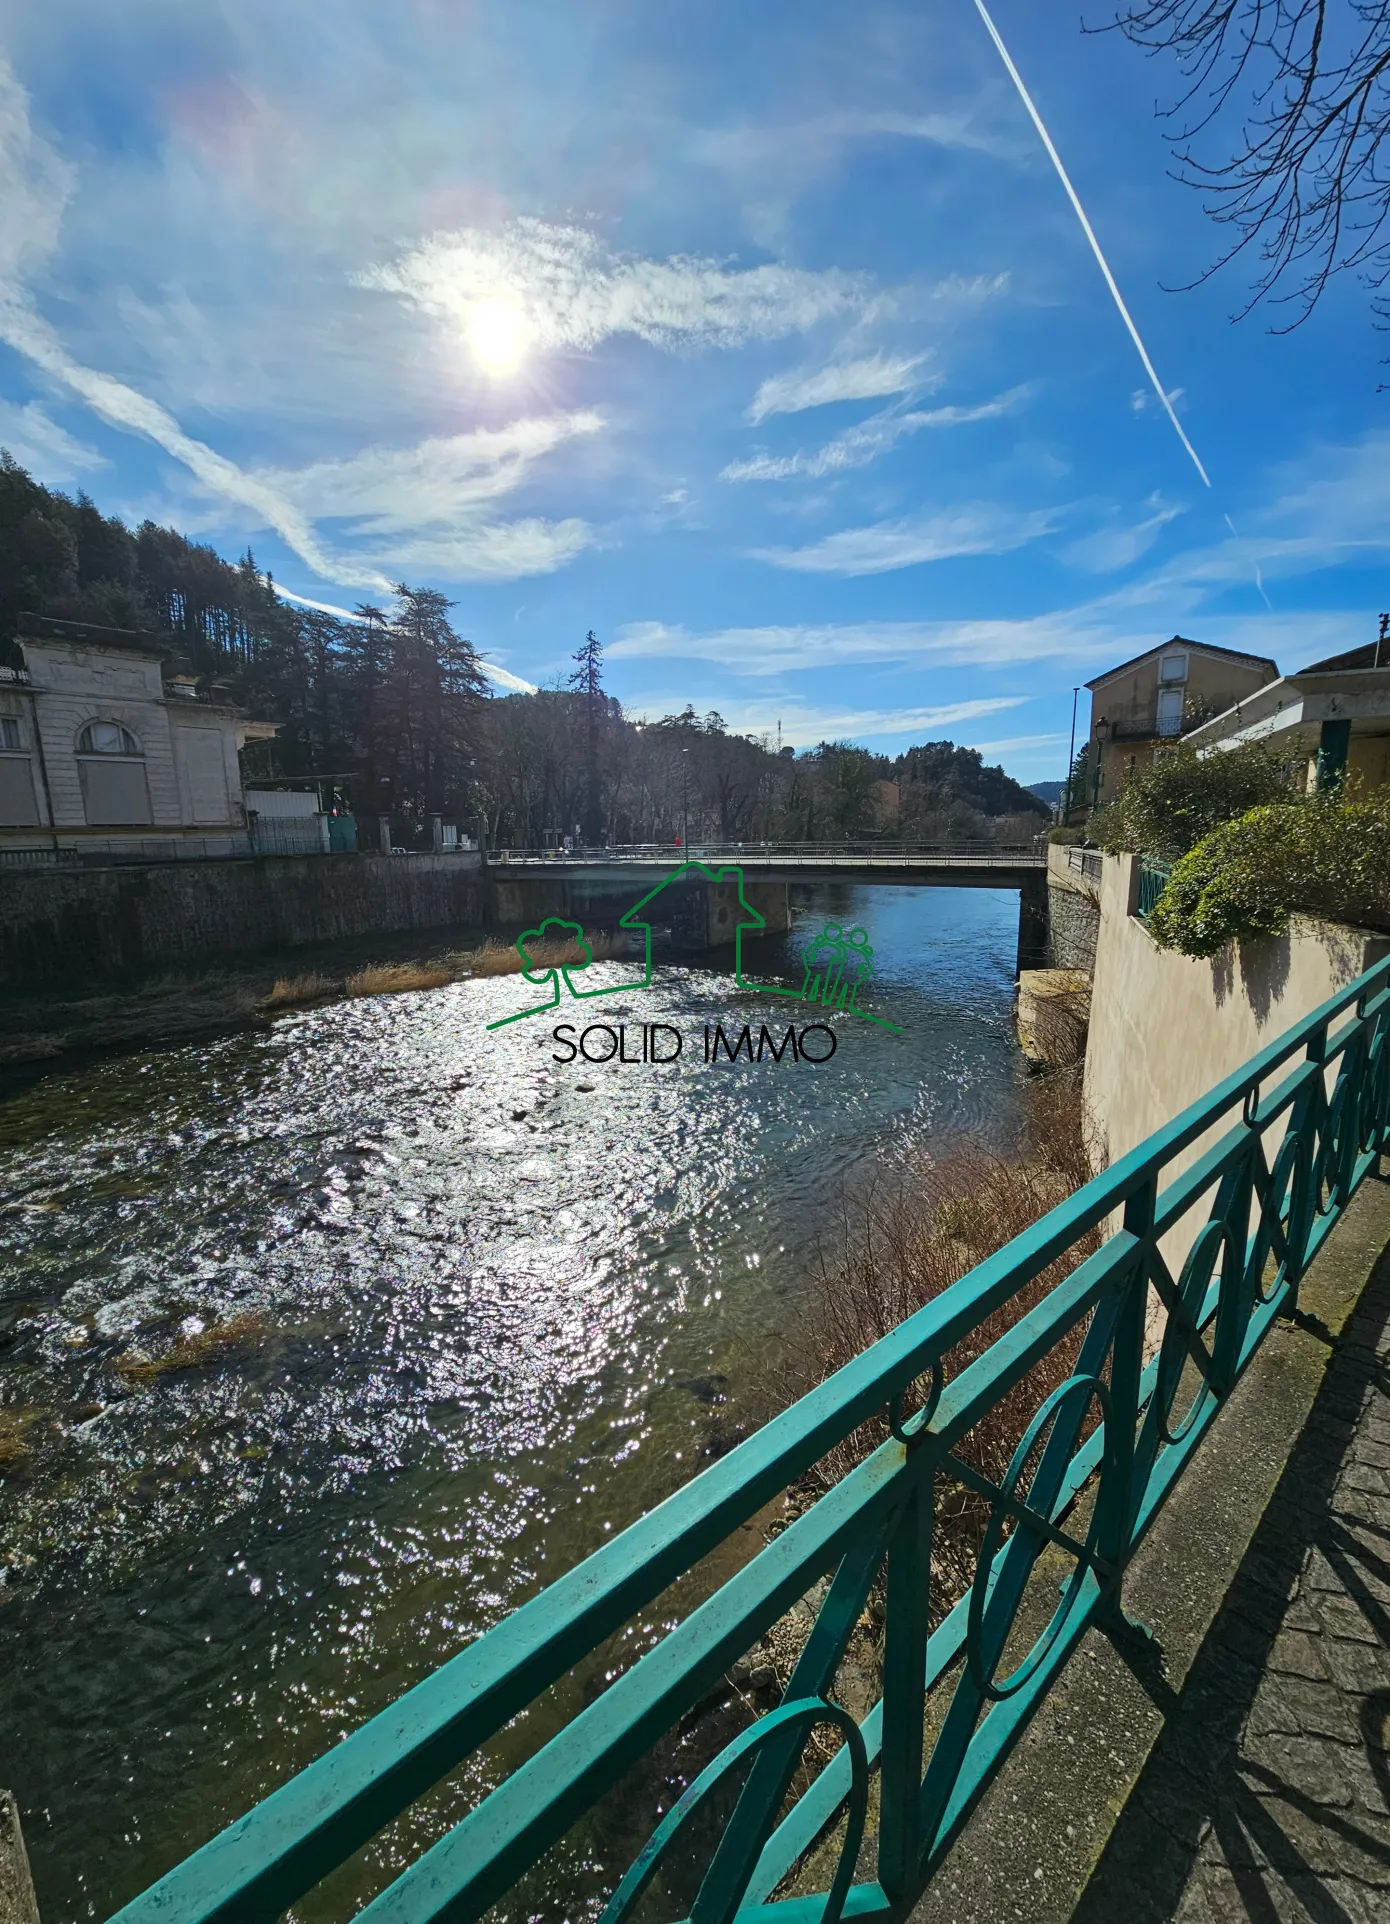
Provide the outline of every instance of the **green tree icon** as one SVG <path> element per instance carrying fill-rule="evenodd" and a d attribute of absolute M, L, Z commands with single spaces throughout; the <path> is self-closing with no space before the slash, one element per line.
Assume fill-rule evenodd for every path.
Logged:
<path fill-rule="evenodd" d="M 536 986 L 549 985 L 552 992 L 548 1000 L 513 1013 L 486 1025 L 489 1031 L 560 1006 L 562 999 L 561 982 L 574 999 L 586 999 L 613 993 L 632 984 L 605 984 L 587 989 L 576 986 L 575 977 L 594 962 L 593 952 L 580 923 L 548 916 L 538 927 L 524 931 L 515 945 L 524 965 L 522 971 L 524 979 Z M 569 942 L 580 951 L 580 960 L 548 965 L 532 957 L 547 940 Z"/>

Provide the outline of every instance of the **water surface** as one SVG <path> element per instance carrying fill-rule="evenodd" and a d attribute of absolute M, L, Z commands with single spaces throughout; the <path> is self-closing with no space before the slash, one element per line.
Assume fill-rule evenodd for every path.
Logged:
<path fill-rule="evenodd" d="M 749 948 L 752 972 L 801 979 L 795 955 L 828 916 L 865 925 L 876 950 L 873 1007 L 904 1027 L 902 1038 L 842 1015 L 828 1017 L 840 1046 L 828 1063 L 704 1064 L 701 1031 L 812 1014 L 738 991 L 730 965 L 659 967 L 653 987 L 487 1033 L 484 1025 L 534 995 L 517 976 L 313 1009 L 211 1044 L 124 1055 L 43 1079 L 0 1101 L 0 1401 L 34 1413 L 32 1465 L 0 1484 L 0 1775 L 19 1795 L 44 1924 L 106 1915 L 253 1802 L 731 1444 L 756 1411 L 784 1329 L 809 1308 L 809 1254 L 844 1177 L 866 1158 L 1014 1124 L 1019 1065 L 1009 1022 L 1018 897 L 1008 892 L 819 886 L 799 891 L 795 933 Z M 468 1766 L 413 1818 L 371 1848 L 305 1916 L 346 1915 L 505 1765 L 497 1754 Z M 661 1067 L 555 1063 L 554 1019 L 665 1021 L 685 1034 L 681 1061 Z M 255 1337 L 215 1366 L 143 1382 L 114 1366 L 241 1315 Z"/>

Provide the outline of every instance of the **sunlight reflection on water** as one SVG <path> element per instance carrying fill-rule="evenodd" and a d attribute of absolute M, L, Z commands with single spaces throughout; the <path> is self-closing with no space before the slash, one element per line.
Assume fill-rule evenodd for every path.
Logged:
<path fill-rule="evenodd" d="M 264 1031 L 55 1074 L 0 1105 L 0 1395 L 35 1415 L 33 1467 L 4 1485 L 1 1709 L 46 1924 L 109 1911 L 285 1776 L 690 1475 L 736 1430 L 742 1399 L 806 1290 L 807 1254 L 841 1177 L 866 1155 L 1011 1122 L 1019 1064 L 1008 1027 L 1017 897 L 992 891 L 807 890 L 807 918 L 787 945 L 762 944 L 760 967 L 791 971 L 791 949 L 832 909 L 874 930 L 877 1006 L 905 1027 L 902 1039 L 837 1015 L 838 1054 L 825 1065 L 703 1063 L 702 1023 L 787 1022 L 792 1005 L 751 1004 L 723 968 L 664 967 L 648 993 L 582 1004 L 578 1022 L 667 1020 L 687 1037 L 681 1060 L 661 1067 L 555 1063 L 550 1017 L 485 1032 L 526 990 L 515 976 L 289 1014 Z M 145 1381 L 114 1365 L 235 1317 L 256 1317 L 255 1334 L 217 1365 Z M 450 1803 L 444 1795 L 413 1824 L 418 1838 Z"/>

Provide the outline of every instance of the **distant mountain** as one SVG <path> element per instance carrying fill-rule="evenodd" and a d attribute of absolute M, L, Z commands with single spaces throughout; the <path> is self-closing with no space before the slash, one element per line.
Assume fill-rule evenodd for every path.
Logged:
<path fill-rule="evenodd" d="M 1066 785 L 1064 779 L 1040 782 L 1028 785 L 1028 792 L 1050 805 L 1054 804 L 1061 799 Z"/>

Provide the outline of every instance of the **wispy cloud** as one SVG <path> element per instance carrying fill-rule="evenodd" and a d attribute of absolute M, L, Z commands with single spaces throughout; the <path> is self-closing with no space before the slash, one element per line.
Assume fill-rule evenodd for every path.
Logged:
<path fill-rule="evenodd" d="M 799 476 L 820 478 L 832 473 L 863 467 L 894 447 L 899 440 L 924 429 L 947 428 L 995 418 L 1013 411 L 1032 390 L 1024 383 L 986 403 L 968 407 L 949 405 L 928 410 L 900 411 L 887 410 L 848 429 L 817 450 L 803 451 L 784 457 L 761 455 L 728 464 L 720 473 L 726 481 L 779 480 Z"/>
<path fill-rule="evenodd" d="M 710 258 L 676 255 L 663 260 L 619 254 L 588 229 L 523 216 L 496 230 L 472 228 L 434 235 L 393 262 L 360 274 L 361 285 L 399 294 L 420 309 L 471 337 L 482 313 L 506 302 L 517 328 L 538 349 L 590 349 L 609 336 L 628 333 L 665 350 L 737 346 L 756 340 L 779 340 L 829 319 L 881 311 L 887 302 L 863 275 L 831 270 L 812 272 L 774 263 L 741 269 Z"/>
<path fill-rule="evenodd" d="M 19 463 L 45 483 L 59 484 L 107 465 L 105 458 L 98 450 L 77 440 L 50 418 L 36 401 L 21 405 L 0 400 L 0 447 L 5 447 Z"/>
<path fill-rule="evenodd" d="M 882 573 L 957 556 L 1010 552 L 1042 536 L 1056 525 L 1057 515 L 1050 510 L 1012 511 L 985 504 L 975 504 L 951 511 L 839 531 L 805 547 L 753 550 L 754 557 L 788 570 L 853 577 Z"/>
<path fill-rule="evenodd" d="M 1150 549 L 1164 527 L 1184 511 L 1179 507 L 1162 507 L 1141 521 L 1125 526 L 1102 528 L 1073 542 L 1062 551 L 1062 559 L 1073 566 L 1094 573 L 1113 572 L 1131 565 Z"/>
<path fill-rule="evenodd" d="M 1079 629 L 1075 610 L 1032 619 L 941 622 L 894 621 L 827 624 L 795 624 L 726 628 L 693 634 L 681 626 L 654 622 L 634 623 L 622 628 L 607 653 L 614 659 L 648 657 L 711 662 L 748 677 L 855 665 L 930 662 L 943 666 L 995 666 L 1036 661 L 1055 656 L 1101 659 L 1114 648 L 1113 634 L 1098 635 L 1092 626 Z"/>
<path fill-rule="evenodd" d="M 810 706 L 795 696 L 758 701 L 718 702 L 719 712 L 735 732 L 774 737 L 780 722 L 782 741 L 794 746 L 812 746 L 824 740 L 847 739 L 921 738 L 932 731 L 955 726 L 1026 703 L 1032 697 L 1018 696 L 965 701 L 933 707 L 882 709 Z M 670 711 L 669 697 L 639 697 L 626 704 L 628 712 L 641 719 L 655 720 Z"/>
<path fill-rule="evenodd" d="M 919 373 L 927 356 L 920 354 L 909 356 L 878 353 L 860 359 L 841 361 L 815 369 L 792 370 L 770 377 L 760 385 L 746 417 L 754 425 L 775 414 L 793 413 L 838 402 L 877 398 L 928 385 L 940 385 L 941 375 L 928 380 Z"/>

